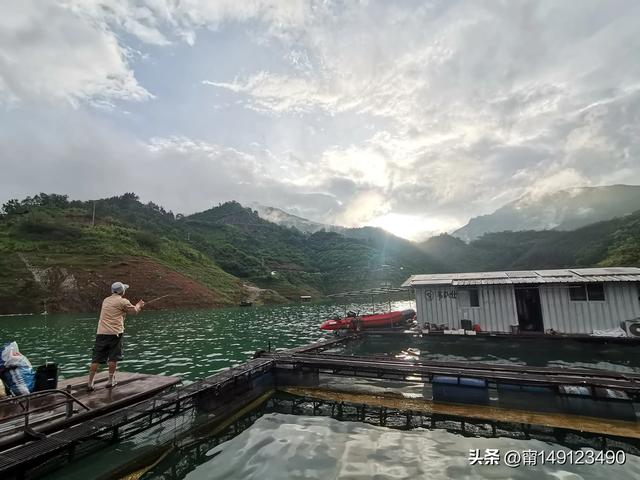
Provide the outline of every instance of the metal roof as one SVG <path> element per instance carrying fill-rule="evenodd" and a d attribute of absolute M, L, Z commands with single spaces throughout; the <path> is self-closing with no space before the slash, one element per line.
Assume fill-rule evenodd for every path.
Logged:
<path fill-rule="evenodd" d="M 461 286 L 482 285 L 560 283 L 612 282 L 631 282 L 640 281 L 640 268 L 634 267 L 608 267 L 604 268 L 559 269 L 551 270 L 509 271 L 461 273 L 413 275 L 403 283 L 402 287 L 413 287 L 443 285 Z"/>

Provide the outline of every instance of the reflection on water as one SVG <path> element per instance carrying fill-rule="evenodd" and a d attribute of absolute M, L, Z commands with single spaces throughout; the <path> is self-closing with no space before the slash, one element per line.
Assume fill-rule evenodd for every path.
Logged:
<path fill-rule="evenodd" d="M 469 466 L 469 449 L 553 449 L 557 444 L 535 440 L 519 440 L 511 438 L 471 438 L 437 429 L 397 430 L 325 417 L 289 416 L 280 412 L 267 414 L 236 437 L 210 451 L 209 456 L 190 463 L 187 478 L 257 478 L 261 480 L 299 478 L 522 478 L 640 478 L 639 458 L 628 455 L 626 466 L 530 466 L 513 469 L 503 466 Z M 189 382 L 246 360 L 258 349 L 265 349 L 270 342 L 273 348 L 288 348 L 331 337 L 318 329 L 322 321 L 341 309 L 333 305 L 302 304 L 278 307 L 244 308 L 188 312 L 147 312 L 126 321 L 125 359 L 121 369 L 136 372 L 179 375 Z M 606 368 L 640 372 L 640 352 L 638 348 L 622 345 L 600 345 L 548 340 L 497 340 L 477 338 L 436 338 L 387 335 L 370 337 L 350 344 L 343 353 L 358 355 L 387 355 L 408 360 L 438 360 Z M 16 340 L 35 365 L 47 360 L 59 362 L 65 378 L 85 374 L 95 333 L 97 316 L 77 315 L 10 317 L 0 319 L 0 341 Z M 94 478 L 98 472 L 107 472 L 127 454 L 150 443 L 150 438 L 171 438 L 178 421 L 168 421 L 150 437 L 148 431 L 135 442 L 114 444 L 80 464 L 76 463 L 59 472 L 59 478 Z M 168 457 L 170 471 L 186 459 Z M 412 308 L 412 302 L 396 302 L 392 309 Z M 368 306 L 348 305 L 348 309 L 366 311 Z"/>
<path fill-rule="evenodd" d="M 565 448 L 555 444 L 533 440 L 469 438 L 439 430 L 420 429 L 405 431 L 375 426 L 363 423 L 339 421 L 331 418 L 298 416 L 279 414 L 267 414 L 256 421 L 254 425 L 231 440 L 220 445 L 206 453 L 211 458 L 184 477 L 191 480 L 216 479 L 377 479 L 540 478 L 571 479 L 640 478 L 640 459 L 628 455 L 625 466 L 611 465 L 540 465 L 512 468 L 505 465 L 469 465 L 469 449 L 498 449 L 505 454 L 509 450 L 526 450 L 549 451 Z"/>
<path fill-rule="evenodd" d="M 331 352 L 352 355 L 382 355 L 409 360 L 469 362 L 539 366 L 596 368 L 632 372 L 640 372 L 640 349 L 635 345 L 587 343 L 575 340 L 531 339 L 518 339 L 487 338 L 456 336 L 441 336 L 437 337 L 396 335 L 371 335 L 361 341 L 349 343 L 344 346 Z"/>

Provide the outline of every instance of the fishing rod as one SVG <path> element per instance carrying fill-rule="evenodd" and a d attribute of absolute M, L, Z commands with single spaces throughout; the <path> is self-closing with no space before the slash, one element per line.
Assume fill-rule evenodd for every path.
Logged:
<path fill-rule="evenodd" d="M 162 299 L 169 296 L 174 295 L 172 294 L 167 294 L 153 299 L 149 301 L 145 302 L 145 306 L 152 303 Z"/>

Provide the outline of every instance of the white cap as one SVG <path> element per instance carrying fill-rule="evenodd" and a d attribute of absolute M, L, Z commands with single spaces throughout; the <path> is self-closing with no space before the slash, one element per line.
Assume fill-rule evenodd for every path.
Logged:
<path fill-rule="evenodd" d="M 124 294 L 125 290 L 129 288 L 129 285 L 125 284 L 121 282 L 116 282 L 112 284 L 111 289 L 112 293 Z"/>

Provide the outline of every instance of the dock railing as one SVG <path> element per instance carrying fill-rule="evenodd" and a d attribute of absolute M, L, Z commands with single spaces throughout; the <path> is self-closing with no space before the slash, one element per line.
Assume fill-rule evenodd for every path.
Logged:
<path fill-rule="evenodd" d="M 23 395 L 8 397 L 0 400 L 0 409 L 6 406 L 18 405 L 21 411 L 0 417 L 0 424 L 5 424 L 20 417 L 24 418 L 25 422 L 8 429 L 0 429 L 0 432 L 5 435 L 19 431 L 23 431 L 30 435 L 32 431 L 31 426 L 40 422 L 38 420 L 32 421 L 31 416 L 37 413 L 55 410 L 60 407 L 65 406 L 64 412 L 60 412 L 53 417 L 48 416 L 40 421 L 50 421 L 54 418 L 63 417 L 69 418 L 75 414 L 79 410 L 73 406 L 78 406 L 87 411 L 91 410 L 88 406 L 74 396 L 71 392 L 70 385 L 66 390 L 56 389 L 50 389 L 38 391 Z M 60 396 L 64 398 L 59 401 L 53 403 L 46 401 L 41 404 L 33 405 L 33 401 L 48 398 L 46 397 Z M 38 436 L 34 431 L 34 436 Z"/>

